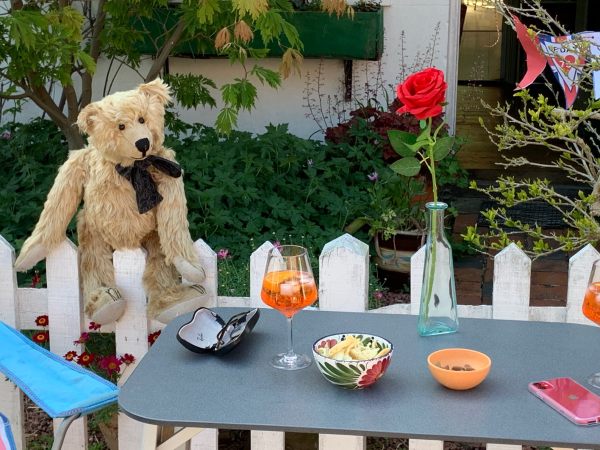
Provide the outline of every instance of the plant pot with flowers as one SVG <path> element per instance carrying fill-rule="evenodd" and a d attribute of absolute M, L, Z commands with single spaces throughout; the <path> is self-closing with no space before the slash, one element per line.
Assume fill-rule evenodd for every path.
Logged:
<path fill-rule="evenodd" d="M 448 205 L 438 200 L 438 192 L 436 164 L 450 154 L 455 142 L 454 136 L 444 135 L 444 122 L 434 127 L 433 118 L 441 115 L 447 88 L 443 72 L 435 68 L 427 68 L 410 76 L 397 86 L 397 97 L 402 105 L 396 112 L 410 114 L 419 120 L 419 131 L 415 133 L 398 130 L 390 130 L 388 134 L 392 147 L 401 157 L 390 166 L 396 173 L 408 177 L 413 177 L 419 174 L 423 167 L 429 172 L 431 179 L 433 201 L 426 204 L 428 221 L 425 258 L 418 325 L 419 335 L 426 336 L 456 332 L 458 328 L 457 306 L 452 255 L 452 249 L 444 233 L 444 212 Z"/>
<path fill-rule="evenodd" d="M 369 236 L 373 238 L 375 250 L 374 261 L 380 269 L 391 272 L 410 273 L 410 258 L 424 244 L 425 228 L 425 217 L 423 203 L 419 199 L 424 193 L 424 184 L 416 178 L 399 176 L 388 168 L 384 168 L 381 173 L 375 172 L 368 175 L 372 183 L 368 190 L 368 203 L 360 207 L 366 213 L 352 222 L 345 229 L 351 234 L 366 226 Z"/>

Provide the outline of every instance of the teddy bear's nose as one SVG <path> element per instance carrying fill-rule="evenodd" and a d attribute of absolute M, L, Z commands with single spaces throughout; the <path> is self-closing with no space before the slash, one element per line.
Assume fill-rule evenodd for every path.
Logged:
<path fill-rule="evenodd" d="M 149 149 L 150 145 L 149 139 L 147 138 L 138 139 L 135 143 L 136 148 L 141 152 L 145 154 Z"/>

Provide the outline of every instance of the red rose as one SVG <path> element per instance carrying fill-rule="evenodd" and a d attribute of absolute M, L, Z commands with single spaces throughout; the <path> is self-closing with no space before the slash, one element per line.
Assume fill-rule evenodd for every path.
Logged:
<path fill-rule="evenodd" d="M 402 83 L 397 86 L 397 98 L 402 102 L 403 106 L 397 110 L 397 113 L 409 113 L 414 115 L 417 119 L 421 120 L 440 115 L 442 111 L 441 105 L 444 101 L 447 88 L 447 84 L 444 80 L 444 72 L 435 68 L 428 68 L 410 76 Z"/>

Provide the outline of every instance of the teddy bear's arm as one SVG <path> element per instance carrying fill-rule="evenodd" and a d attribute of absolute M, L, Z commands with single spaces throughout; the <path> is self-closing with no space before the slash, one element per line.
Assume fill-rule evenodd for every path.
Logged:
<path fill-rule="evenodd" d="M 156 208 L 157 227 L 162 250 L 168 263 L 174 264 L 181 275 L 189 281 L 198 283 L 203 281 L 205 276 L 204 271 L 200 265 L 198 256 L 193 246 L 193 241 L 189 232 L 189 225 L 187 217 L 187 205 L 182 177 L 176 178 L 162 176 L 158 188 L 163 199 Z M 174 152 L 166 151 L 162 156 L 174 161 Z"/>
<path fill-rule="evenodd" d="M 60 167 L 52 187 L 48 194 L 43 210 L 31 236 L 25 242 L 15 264 L 17 270 L 28 270 L 64 241 L 67 227 L 82 199 L 85 174 L 85 161 L 83 157 L 84 150 L 72 152 L 64 164 Z"/>

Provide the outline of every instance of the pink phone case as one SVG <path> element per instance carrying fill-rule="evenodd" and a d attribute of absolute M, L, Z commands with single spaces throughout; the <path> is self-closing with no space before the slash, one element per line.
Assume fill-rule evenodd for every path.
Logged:
<path fill-rule="evenodd" d="M 577 425 L 594 425 L 600 423 L 600 397 L 572 379 L 567 377 L 552 379 L 529 383 L 529 391 Z"/>

